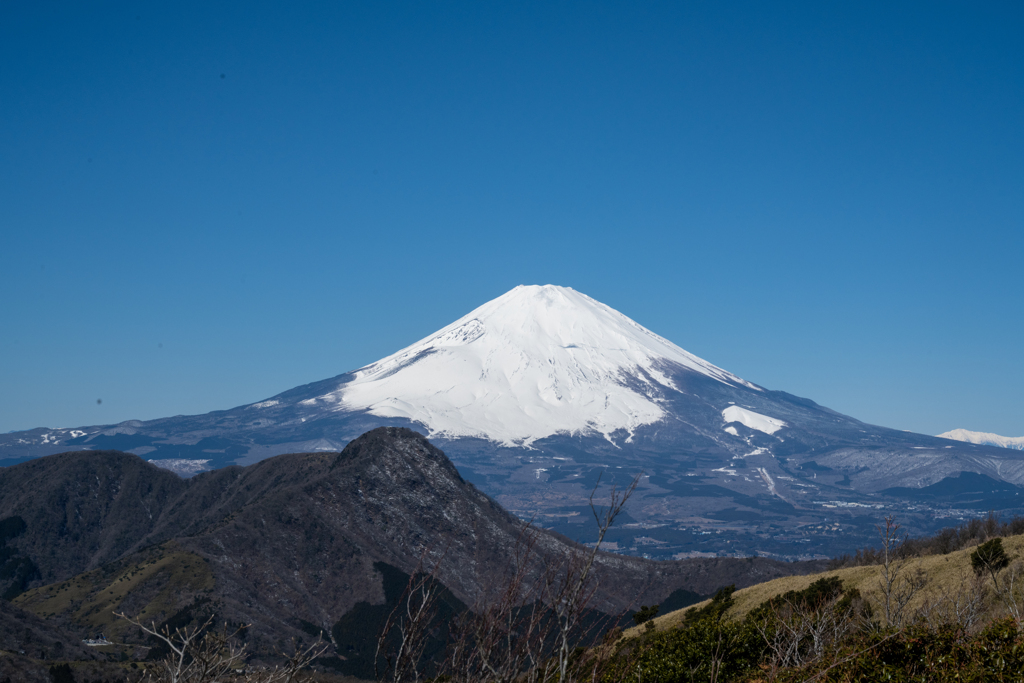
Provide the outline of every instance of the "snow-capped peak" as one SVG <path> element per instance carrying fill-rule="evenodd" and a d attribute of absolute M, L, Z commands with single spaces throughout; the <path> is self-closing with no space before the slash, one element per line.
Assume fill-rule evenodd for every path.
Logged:
<path fill-rule="evenodd" d="M 992 433 L 976 432 L 963 429 L 956 429 L 936 436 L 943 438 L 982 445 L 989 445 L 1019 450 L 1024 450 L 1024 437 L 1007 437 Z"/>
<path fill-rule="evenodd" d="M 338 410 L 364 409 L 378 416 L 406 418 L 426 425 L 434 436 L 482 437 L 506 445 L 525 445 L 557 433 L 601 433 L 607 438 L 620 428 L 632 433 L 637 427 L 657 421 L 665 414 L 659 404 L 665 389 L 677 389 L 667 373 L 683 367 L 725 383 L 761 389 L 691 354 L 611 308 L 570 288 L 549 285 L 518 287 L 480 307 L 432 335 L 355 373 L 355 378 L 330 394 L 309 401 L 333 403 Z"/>

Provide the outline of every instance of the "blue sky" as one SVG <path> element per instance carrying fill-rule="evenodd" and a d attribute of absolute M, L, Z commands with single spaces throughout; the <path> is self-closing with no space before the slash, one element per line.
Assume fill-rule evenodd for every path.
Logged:
<path fill-rule="evenodd" d="M 566 284 L 612 306 L 696 354 L 756 383 L 804 396 L 868 422 L 930 434 L 958 427 L 1024 435 L 1024 49 L 1024 7 L 1019 3 L 566 3 L 110 3 L 0 3 L 0 431 L 107 423 L 229 408 L 364 365 L 407 345 L 519 284 Z"/>

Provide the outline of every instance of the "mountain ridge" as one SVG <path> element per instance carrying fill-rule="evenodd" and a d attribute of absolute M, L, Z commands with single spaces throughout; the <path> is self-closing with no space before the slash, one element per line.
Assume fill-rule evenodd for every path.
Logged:
<path fill-rule="evenodd" d="M 960 428 L 946 432 L 937 436 L 941 438 L 982 445 L 988 445 L 1018 450 L 1024 450 L 1024 436 L 1020 437 L 1007 437 L 992 433 L 972 431 Z"/>
<path fill-rule="evenodd" d="M 283 637 L 308 637 L 312 627 L 329 631 L 360 602 L 378 606 L 385 598 L 380 562 L 408 575 L 436 563 L 438 579 L 464 604 L 471 606 L 502 585 L 524 525 L 464 479 L 449 460 L 423 436 L 401 428 L 379 428 L 357 438 L 341 453 L 286 454 L 245 467 L 224 468 L 181 481 L 164 497 L 131 482 L 163 482 L 174 476 L 127 454 L 90 452 L 53 456 L 0 470 L 0 520 L 16 513 L 27 521 L 27 531 L 14 540 L 15 548 L 37 562 L 43 576 L 14 600 L 21 608 L 55 616 L 56 623 L 88 634 L 97 630 L 120 633 L 111 612 L 128 610 L 159 623 L 197 604 L 215 605 L 219 618 L 255 625 L 248 640 L 257 651 L 271 651 Z M 821 563 L 788 564 L 765 558 L 706 558 L 666 562 L 602 553 L 597 557 L 595 608 L 613 615 L 637 600 L 658 602 L 681 587 L 698 594 L 712 593 L 724 580 L 744 584 L 820 567 Z M 529 581 L 581 546 L 556 533 L 537 529 Z M 27 497 L 13 490 L 23 483 L 44 481 L 49 485 L 47 496 Z M 113 548 L 110 538 L 121 539 L 122 553 L 79 554 L 74 548 Z M 61 538 L 76 539 L 60 556 L 39 550 Z M 89 469 L 122 473 L 98 485 Z M 110 511 L 117 503 L 121 518 L 100 518 L 91 508 Z M 136 536 L 125 540 L 122 527 L 136 530 Z M 51 500 L 64 498 L 69 504 L 55 509 Z M 133 524 L 138 517 L 152 520 L 143 527 Z"/>
<path fill-rule="evenodd" d="M 988 511 L 964 506 L 964 496 L 917 496 L 913 491 L 960 480 L 963 472 L 1024 488 L 1024 454 L 992 446 L 971 444 L 871 425 L 791 394 L 754 385 L 686 352 L 608 307 L 568 288 L 519 287 L 397 353 L 355 371 L 291 389 L 257 402 L 224 411 L 69 430 L 38 430 L 0 436 L 0 464 L 10 465 L 46 453 L 79 448 L 125 450 L 187 475 L 199 470 L 249 464 L 286 452 L 340 451 L 360 434 L 380 426 L 404 427 L 430 432 L 466 478 L 516 514 L 572 536 L 586 529 L 585 500 L 600 473 L 605 483 L 645 471 L 630 514 L 634 520 L 616 542 L 624 552 L 668 558 L 689 553 L 767 554 L 784 558 L 833 556 L 870 542 L 876 521 L 888 508 L 907 512 L 913 531 L 926 534 L 949 519 Z M 1020 510 L 1016 487 L 999 499 L 1008 512 Z M 840 525 L 841 535 L 814 532 L 826 521 Z"/>

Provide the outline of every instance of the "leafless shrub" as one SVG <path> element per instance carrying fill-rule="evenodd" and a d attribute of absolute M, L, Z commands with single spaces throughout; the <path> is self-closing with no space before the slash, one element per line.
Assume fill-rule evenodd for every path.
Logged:
<path fill-rule="evenodd" d="M 537 540 L 537 530 L 527 524 L 522 529 L 514 547 L 512 564 L 502 592 L 494 600 L 481 602 L 459 619 L 452 633 L 452 641 L 442 668 L 455 682 L 472 681 L 512 682 L 524 675 L 527 683 L 544 674 L 544 643 L 550 640 L 551 618 L 543 599 L 545 588 L 553 583 L 554 577 L 550 569 L 537 581 L 529 581 L 531 564 Z"/>
<path fill-rule="evenodd" d="M 937 629 L 943 626 L 953 626 L 964 636 L 973 634 L 979 625 L 985 606 L 988 591 L 983 579 L 972 572 L 961 570 L 956 584 L 952 589 L 927 595 L 915 615 L 916 619 L 924 623 L 931 629 Z"/>
<path fill-rule="evenodd" d="M 881 543 L 879 588 L 882 596 L 882 607 L 885 625 L 897 628 L 902 628 L 908 605 L 913 598 L 926 584 L 926 576 L 920 568 L 913 569 L 909 566 L 910 560 L 903 551 L 908 536 L 900 534 L 901 525 L 896 521 L 894 516 L 890 515 L 884 519 L 885 527 L 877 526 Z"/>
<path fill-rule="evenodd" d="M 143 633 L 156 638 L 166 644 L 170 651 L 164 659 L 142 673 L 140 680 L 149 683 L 214 683 L 218 681 L 234 680 L 243 683 L 298 683 L 304 670 L 328 648 L 320 639 L 304 650 L 297 647 L 284 665 L 271 668 L 251 668 L 246 665 L 246 646 L 237 644 L 236 638 L 246 626 L 230 631 L 226 625 L 219 631 L 213 629 L 214 617 L 210 615 L 201 625 L 170 630 L 166 627 L 159 630 L 153 622 L 148 626 L 139 620 L 123 614 L 114 614 L 141 629 Z"/>
<path fill-rule="evenodd" d="M 588 552 L 574 551 L 565 563 L 562 581 L 558 585 L 558 589 L 550 603 L 558 618 L 558 633 L 557 668 L 558 680 L 567 683 L 574 679 L 569 676 L 570 658 L 572 651 L 572 636 L 579 630 L 580 622 L 596 591 L 596 584 L 590 580 L 591 570 L 605 536 L 637 487 L 642 474 L 635 477 L 626 488 L 620 491 L 612 486 L 608 508 L 600 508 L 594 504 L 594 497 L 600 482 L 600 478 L 589 496 L 589 504 L 599 529 L 597 541 Z"/>
<path fill-rule="evenodd" d="M 430 627 L 437 614 L 437 599 L 443 588 L 436 575 L 447 549 L 427 572 L 425 564 L 430 552 L 429 546 L 422 553 L 417 564 L 397 605 L 387 618 L 378 638 L 374 659 L 375 673 L 379 681 L 390 681 L 394 683 L 417 682 L 422 679 L 421 662 Z M 383 671 L 379 665 L 383 658 L 384 662 Z"/>
<path fill-rule="evenodd" d="M 843 640 L 855 627 L 856 603 L 838 592 L 813 604 L 799 600 L 783 599 L 768 605 L 768 614 L 754 624 L 767 645 L 766 673 L 772 680 L 782 669 L 807 667 L 834 656 L 839 650 Z"/>
<path fill-rule="evenodd" d="M 999 598 L 1017 625 L 1017 629 L 1024 629 L 1024 562 L 1016 558 L 1002 573 L 1004 578 L 1000 584 L 994 584 Z"/>
<path fill-rule="evenodd" d="M 597 541 L 592 547 L 578 546 L 571 548 L 560 562 L 544 562 L 539 573 L 540 558 L 537 546 L 540 532 L 528 524 L 524 525 L 515 545 L 509 571 L 501 589 L 466 612 L 453 624 L 448 649 L 437 673 L 453 683 L 530 683 L 552 680 L 568 683 L 579 680 L 596 680 L 614 650 L 610 643 L 586 650 L 575 647 L 576 643 L 615 624 L 586 621 L 595 613 L 590 607 L 597 588 L 592 575 L 597 554 L 608 531 L 639 483 L 639 475 L 623 490 L 612 488 L 608 507 L 599 507 L 594 501 L 597 485 L 590 497 L 590 505 L 599 529 Z M 431 594 L 426 591 L 428 585 L 437 586 L 436 582 L 413 585 L 400 602 L 405 615 L 402 619 L 389 620 L 379 642 L 384 643 L 390 632 L 398 628 L 396 642 L 410 641 L 403 659 L 396 657 L 387 681 L 419 681 L 423 673 L 416 670 L 422 650 L 422 628 L 429 620 Z"/>

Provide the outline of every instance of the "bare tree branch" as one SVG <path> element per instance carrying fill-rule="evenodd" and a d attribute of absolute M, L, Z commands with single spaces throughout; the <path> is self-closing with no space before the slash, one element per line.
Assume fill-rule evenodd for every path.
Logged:
<path fill-rule="evenodd" d="M 574 648 L 579 639 L 616 625 L 616 617 L 607 617 L 607 623 L 584 623 L 597 588 L 591 572 L 608 531 L 639 483 L 639 475 L 623 490 L 612 488 L 608 507 L 598 507 L 594 501 L 597 485 L 590 497 L 591 510 L 598 524 L 598 538 L 592 547 L 579 546 L 570 549 L 561 562 L 545 561 L 539 576 L 534 572 L 539 560 L 537 546 L 540 533 L 529 523 L 524 524 L 512 552 L 512 561 L 501 590 L 495 597 L 486 596 L 456 623 L 441 673 L 453 683 L 532 683 L 555 680 L 565 683 L 580 680 L 600 680 L 603 668 L 614 654 L 614 648 L 609 642 L 584 652 Z"/>
<path fill-rule="evenodd" d="M 214 615 L 210 616 L 199 626 L 177 628 L 172 632 L 168 626 L 160 630 L 153 622 L 148 626 L 139 620 L 122 613 L 114 614 L 141 629 L 144 633 L 160 640 L 170 649 L 169 654 L 153 668 L 143 672 L 141 680 L 151 683 L 212 683 L 230 678 L 248 683 L 297 683 L 300 673 L 327 649 L 321 638 L 304 650 L 297 647 L 285 664 L 271 669 L 250 669 L 246 664 L 246 645 L 237 645 L 235 638 L 248 626 L 242 625 L 230 632 L 226 623 L 221 631 L 212 630 Z"/>
<path fill-rule="evenodd" d="M 904 553 L 907 536 L 900 534 L 901 526 L 891 514 L 884 519 L 885 527 L 877 526 L 881 544 L 881 566 L 879 584 L 882 596 L 882 607 L 886 625 L 898 628 L 902 627 L 907 606 L 912 599 L 925 585 L 926 579 L 923 570 L 909 571 L 908 560 Z"/>
<path fill-rule="evenodd" d="M 437 578 L 437 573 L 448 548 L 440 556 L 429 571 L 424 571 L 426 560 L 431 550 L 429 546 L 423 551 L 398 603 L 387 618 L 378 638 L 374 659 L 374 671 L 379 681 L 406 682 L 418 683 L 421 679 L 420 662 L 427 639 L 429 626 L 436 615 L 436 604 L 442 585 Z M 386 664 L 380 671 L 380 661 L 383 657 Z"/>

